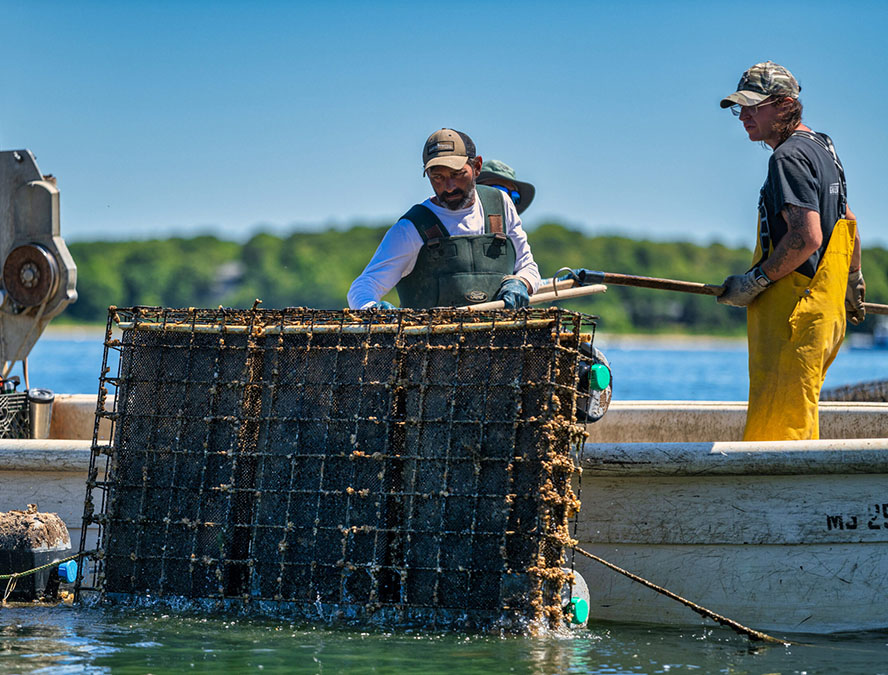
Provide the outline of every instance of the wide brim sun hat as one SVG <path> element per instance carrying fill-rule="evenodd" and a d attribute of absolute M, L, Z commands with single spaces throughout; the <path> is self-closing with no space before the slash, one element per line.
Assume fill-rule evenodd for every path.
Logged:
<path fill-rule="evenodd" d="M 515 171 L 505 163 L 498 160 L 488 160 L 483 162 L 480 174 L 477 179 L 478 184 L 489 184 L 489 182 L 494 182 L 506 180 L 516 185 L 517 190 L 520 195 L 520 203 L 516 205 L 516 209 L 519 215 L 525 211 L 532 201 L 535 195 L 535 187 L 530 183 L 519 180 L 515 178 Z"/>

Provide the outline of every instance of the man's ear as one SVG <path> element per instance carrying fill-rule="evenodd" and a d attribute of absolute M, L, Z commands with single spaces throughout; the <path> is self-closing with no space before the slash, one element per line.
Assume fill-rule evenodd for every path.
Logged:
<path fill-rule="evenodd" d="M 483 160 L 481 156 L 476 156 L 472 162 L 472 166 L 475 179 L 478 177 L 481 171 L 481 167 L 483 163 Z"/>

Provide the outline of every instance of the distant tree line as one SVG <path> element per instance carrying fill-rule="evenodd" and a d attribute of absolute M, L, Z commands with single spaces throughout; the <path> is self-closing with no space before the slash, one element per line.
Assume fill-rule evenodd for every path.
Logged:
<path fill-rule="evenodd" d="M 68 245 L 78 267 L 78 300 L 62 315 L 72 322 L 104 322 L 108 306 L 158 305 L 172 307 L 250 307 L 259 298 L 265 308 L 297 307 L 344 308 L 349 285 L 365 266 L 387 228 L 359 226 L 350 229 L 319 232 L 296 232 L 284 237 L 262 233 L 241 244 L 206 236 L 143 241 L 75 242 Z M 557 224 L 543 224 L 528 235 L 543 277 L 552 275 L 561 267 L 584 267 L 612 272 L 719 284 L 729 274 L 747 270 L 752 251 L 713 244 L 702 246 L 685 242 L 658 242 L 615 236 L 589 236 Z M 599 328 L 609 332 L 682 332 L 716 334 L 738 334 L 744 331 L 746 310 L 719 306 L 712 297 L 645 289 L 610 286 L 607 293 L 564 303 L 563 307 L 600 316 Z M 867 284 L 867 300 L 888 303 L 888 249 L 864 249 L 864 268 Z M 860 329 L 870 331 L 874 322 L 868 319 Z M 386 298 L 397 304 L 396 292 Z"/>

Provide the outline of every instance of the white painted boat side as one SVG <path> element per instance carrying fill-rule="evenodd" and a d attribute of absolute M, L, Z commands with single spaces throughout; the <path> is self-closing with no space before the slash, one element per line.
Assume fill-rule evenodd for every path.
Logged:
<path fill-rule="evenodd" d="M 730 442 L 675 443 L 663 442 L 633 443 L 586 443 L 583 448 L 581 462 L 585 476 L 610 475 L 614 476 L 669 475 L 694 477 L 703 474 L 759 475 L 829 473 L 888 473 L 888 439 L 825 439 L 813 441 Z"/>
<path fill-rule="evenodd" d="M 576 536 L 580 547 L 714 611 L 761 630 L 824 632 L 884 629 L 888 622 L 888 439 L 845 439 L 764 443 L 592 443 L 584 446 L 580 512 Z M 590 616 L 602 620 L 682 624 L 707 622 L 692 611 L 578 554 L 575 565 L 590 586 Z"/>
<path fill-rule="evenodd" d="M 614 401 L 602 420 L 586 426 L 590 442 L 656 442 L 741 441 L 746 414 L 746 402 L 666 401 Z M 826 439 L 857 438 L 888 438 L 888 403 L 874 403 L 821 402 L 819 406 L 820 436 Z"/>
<path fill-rule="evenodd" d="M 89 467 L 91 448 L 91 441 L 49 439 L 43 440 L 21 439 L 1 439 L 0 444 L 0 472 L 28 471 L 33 472 L 61 472 L 86 473 Z"/>
<path fill-rule="evenodd" d="M 706 546 L 585 544 L 586 550 L 742 624 L 780 636 L 791 632 L 824 633 L 869 630 L 885 627 L 886 579 L 884 544 L 858 544 L 816 545 L 801 547 L 781 545 L 757 546 L 731 545 Z M 587 558 L 576 555 L 576 568 L 584 577 L 590 589 L 590 616 L 592 620 L 677 625 L 716 625 L 674 600 L 665 597 Z"/>
<path fill-rule="evenodd" d="M 581 542 L 600 544 L 751 545 L 780 545 L 888 543 L 888 474 L 760 475 L 688 476 L 583 479 L 582 486 L 582 510 L 577 526 L 577 539 Z M 886 566 L 888 562 L 888 549 L 886 545 Z"/>

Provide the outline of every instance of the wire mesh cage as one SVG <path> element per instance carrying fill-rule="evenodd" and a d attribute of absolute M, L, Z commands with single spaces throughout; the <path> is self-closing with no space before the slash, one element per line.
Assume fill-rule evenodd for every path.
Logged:
<path fill-rule="evenodd" d="M 29 438 L 30 426 L 29 406 L 27 394 L 23 393 L 6 393 L 0 395 L 0 438 L 13 439 Z"/>
<path fill-rule="evenodd" d="M 888 380 L 879 380 L 877 381 L 871 381 L 825 389 L 821 392 L 820 400 L 825 401 L 870 402 L 888 402 Z"/>
<path fill-rule="evenodd" d="M 583 441 L 585 426 L 576 423 L 578 345 L 593 338 L 593 318 L 557 309 L 477 313 L 453 310 L 366 312 L 307 310 L 176 310 L 153 308 L 111 308 L 97 415 L 112 420 L 111 444 L 94 440 L 83 526 L 99 523 L 98 564 L 76 590 L 108 602 L 132 602 L 145 597 L 196 600 L 294 615 L 305 619 L 440 628 L 521 630 L 559 620 L 569 518 L 580 506 L 570 487 L 574 466 L 571 455 Z M 107 368 L 112 351 L 119 351 L 118 373 Z M 107 412 L 105 394 L 116 394 Z"/>

